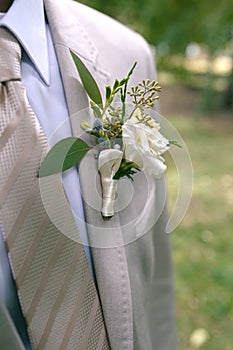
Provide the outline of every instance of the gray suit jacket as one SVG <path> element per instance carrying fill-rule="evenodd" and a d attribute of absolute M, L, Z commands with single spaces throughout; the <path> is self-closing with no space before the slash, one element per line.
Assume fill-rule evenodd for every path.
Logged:
<path fill-rule="evenodd" d="M 134 181 L 133 197 L 129 205 L 111 220 L 107 223 L 103 221 L 99 213 L 101 200 L 98 194 L 100 190 L 100 184 L 96 167 L 96 159 L 90 153 L 80 167 L 80 175 L 82 191 L 85 203 L 85 211 L 88 224 L 88 231 L 91 242 L 97 230 L 100 234 L 105 230 L 110 233 L 114 232 L 117 247 L 113 249 L 114 243 L 114 237 L 110 244 L 113 248 L 92 248 L 94 264 L 98 286 L 112 349 L 117 350 L 126 349 L 133 350 L 174 350 L 176 346 L 174 319 L 172 274 L 171 265 L 170 237 L 164 233 L 166 222 L 166 209 L 163 208 L 165 192 L 163 179 L 158 181 L 140 174 Z M 110 18 L 80 4 L 65 0 L 45 0 L 45 6 L 60 66 L 70 114 L 72 117 L 79 110 L 87 106 L 87 98 L 69 53 L 69 47 L 80 56 L 102 88 L 108 83 L 112 83 L 116 77 L 121 78 L 125 76 L 135 60 L 138 64 L 131 82 L 132 85 L 143 79 L 155 79 L 153 55 L 147 43 L 141 37 Z M 73 131 L 78 133 L 78 127 L 73 117 Z M 132 243 L 122 246 L 126 235 Z M 139 222 L 137 219 L 143 211 L 143 216 Z M 97 191 L 90 190 L 96 184 Z M 135 240 L 131 237 L 136 237 L 135 231 L 139 238 Z M 146 195 L 142 189 L 147 190 Z"/>
<path fill-rule="evenodd" d="M 92 245 L 92 252 L 97 284 L 112 350 L 176 350 L 176 342 L 173 303 L 173 288 L 170 245 L 170 237 L 164 233 L 167 217 L 164 206 L 166 193 L 163 179 L 158 181 L 146 176 L 142 173 L 137 175 L 133 184 L 130 201 L 127 200 L 129 195 L 122 184 L 122 195 L 127 204 L 108 222 L 103 221 L 99 212 L 101 201 L 99 194 L 101 190 L 99 177 L 96 166 L 96 160 L 91 151 L 80 166 L 80 178 L 89 238 Z M 88 106 L 88 100 L 69 52 L 69 48 L 77 53 L 89 69 L 103 90 L 106 83 L 112 83 L 115 78 L 125 77 L 135 60 L 138 64 L 131 82 L 132 85 L 143 79 L 154 79 L 155 75 L 153 58 L 150 48 L 142 37 L 106 16 L 75 2 L 68 0 L 44 0 L 46 12 L 51 30 L 59 63 L 74 134 L 79 135 L 80 127 L 74 114 Z M 106 238 L 111 237 L 108 242 L 101 238 L 101 234 Z M 97 245 L 95 240 L 96 234 L 99 238 Z"/>
<path fill-rule="evenodd" d="M 134 182 L 134 194 L 129 206 L 107 223 L 103 222 L 97 209 L 101 201 L 97 198 L 94 210 L 90 197 L 98 194 L 99 181 L 96 169 L 96 159 L 90 154 L 80 168 L 81 185 L 85 203 L 85 208 L 90 237 L 94 228 L 105 229 L 107 225 L 112 230 L 119 241 L 118 247 L 109 249 L 93 248 L 93 256 L 98 286 L 106 321 L 111 344 L 113 349 L 167 350 L 176 348 L 173 302 L 173 293 L 171 263 L 170 238 L 164 232 L 166 221 L 166 212 L 163 208 L 165 189 L 163 185 L 163 180 L 157 182 L 140 174 Z M 70 114 L 73 115 L 87 104 L 86 97 L 79 82 L 78 76 L 69 54 L 69 47 L 79 54 L 98 82 L 103 88 L 106 83 L 112 83 L 114 78 L 125 76 L 134 61 L 139 62 L 131 84 L 147 78 L 153 79 L 155 75 L 153 57 L 147 43 L 138 35 L 113 20 L 82 5 L 67 1 L 46 0 L 45 4 L 61 69 Z M 130 231 L 146 233 L 136 240 L 124 246 L 120 246 L 124 241 L 124 235 L 131 235 Z M 150 195 L 143 200 L 142 188 L 149 191 Z M 143 219 L 138 223 L 137 218 L 144 209 Z M 90 191 L 90 186 L 97 185 L 97 192 Z M 152 222 L 151 217 L 158 218 L 152 226 L 147 224 Z M 141 206 L 146 204 L 146 210 Z M 74 129 L 77 127 L 73 122 Z"/>

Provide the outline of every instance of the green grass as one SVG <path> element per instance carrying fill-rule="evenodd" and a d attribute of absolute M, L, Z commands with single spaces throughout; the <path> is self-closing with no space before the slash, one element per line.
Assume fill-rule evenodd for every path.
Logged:
<path fill-rule="evenodd" d="M 180 132 L 188 147 L 192 160 L 194 175 L 194 185 L 191 205 L 182 223 L 173 233 L 173 248 L 175 271 L 177 318 L 180 346 L 180 350 L 200 348 L 204 350 L 233 350 L 233 234 L 233 119 L 221 117 L 200 117 L 189 111 L 187 116 L 183 113 L 177 116 L 172 113 L 166 116 Z M 172 162 L 168 159 L 167 179 L 170 196 L 170 205 L 172 206 L 176 193 L 176 172 Z M 195 346 L 190 343 L 190 337 L 195 330 L 203 327 L 207 331 L 209 336 L 202 346 Z"/>

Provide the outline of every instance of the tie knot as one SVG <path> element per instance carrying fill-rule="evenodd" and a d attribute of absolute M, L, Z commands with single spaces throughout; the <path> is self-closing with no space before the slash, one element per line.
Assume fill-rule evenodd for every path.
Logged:
<path fill-rule="evenodd" d="M 13 80 L 17 80 L 21 79 L 21 65 L 20 67 L 21 59 L 21 48 L 19 43 L 15 37 L 6 29 L 0 26 L 0 82 L 3 82 Z"/>

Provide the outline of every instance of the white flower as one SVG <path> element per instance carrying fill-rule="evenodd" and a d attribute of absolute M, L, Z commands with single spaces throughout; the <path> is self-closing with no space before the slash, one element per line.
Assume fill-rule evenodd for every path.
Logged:
<path fill-rule="evenodd" d="M 125 158 L 129 161 L 135 162 L 138 166 L 151 175 L 153 175 L 158 178 L 163 174 L 166 169 L 166 165 L 164 164 L 164 160 L 161 155 L 169 149 L 169 142 L 158 130 L 159 126 L 156 122 L 152 128 L 151 124 L 151 120 L 149 124 L 145 121 L 144 122 L 140 112 L 141 111 L 137 109 L 136 111 L 130 119 L 128 119 L 122 127 L 122 134 L 123 142 L 125 150 Z"/>

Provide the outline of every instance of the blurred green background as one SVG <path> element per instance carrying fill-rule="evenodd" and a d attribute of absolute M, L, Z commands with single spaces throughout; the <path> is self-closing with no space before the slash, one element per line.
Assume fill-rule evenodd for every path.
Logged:
<path fill-rule="evenodd" d="M 209 350 L 233 350 L 233 193 L 233 26 L 233 0 L 218 1 L 213 0 L 113 0 L 106 2 L 99 0 L 83 0 L 82 2 L 115 18 L 139 32 L 156 48 L 158 79 L 162 87 L 161 100 L 162 114 L 171 121 L 181 134 L 187 145 L 191 156 L 194 170 L 194 185 L 191 205 L 183 221 L 173 234 L 173 247 L 175 274 L 177 316 L 180 350 L 204 349 Z M 167 176 L 171 208 L 175 202 L 177 177 L 173 161 L 167 156 L 168 167 Z"/>

